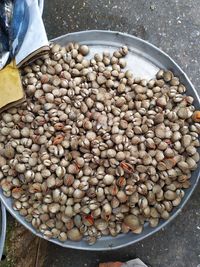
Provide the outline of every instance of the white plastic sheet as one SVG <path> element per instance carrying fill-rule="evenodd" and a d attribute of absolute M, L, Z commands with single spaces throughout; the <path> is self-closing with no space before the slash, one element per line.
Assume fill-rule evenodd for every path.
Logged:
<path fill-rule="evenodd" d="M 38 6 L 38 0 L 26 0 L 29 7 L 30 13 L 29 23 L 27 32 L 25 36 L 24 40 L 18 53 L 16 56 L 16 63 L 17 65 L 21 65 L 24 60 L 28 60 L 33 56 L 36 54 L 39 49 L 44 48 L 48 46 L 48 41 L 46 33 L 41 15 L 43 8 L 43 1 L 39 1 L 40 6 L 39 4 Z"/>

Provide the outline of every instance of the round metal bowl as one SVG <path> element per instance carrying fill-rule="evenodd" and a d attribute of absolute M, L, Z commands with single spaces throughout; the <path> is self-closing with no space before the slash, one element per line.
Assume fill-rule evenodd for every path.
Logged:
<path fill-rule="evenodd" d="M 89 57 L 95 53 L 105 50 L 113 51 L 123 45 L 127 45 L 130 52 L 126 58 L 129 65 L 126 67 L 132 69 L 135 76 L 143 77 L 149 79 L 154 77 L 159 68 L 166 69 L 170 69 L 178 76 L 187 89 L 187 93 L 195 98 L 194 104 L 197 109 L 200 105 L 200 100 L 198 95 L 192 84 L 185 73 L 183 71 L 168 55 L 149 43 L 136 37 L 130 35 L 117 32 L 105 31 L 99 31 L 95 30 L 93 31 L 88 31 L 72 33 L 58 37 L 52 41 L 56 42 L 62 45 L 66 44 L 69 42 L 73 41 L 89 45 L 91 52 Z M 130 233 L 118 235 L 117 237 L 110 237 L 112 236 L 103 237 L 97 241 L 94 245 L 90 246 L 83 240 L 79 242 L 73 242 L 68 240 L 63 243 L 55 239 L 48 240 L 63 247 L 78 249 L 99 251 L 115 249 L 124 247 L 128 245 L 133 244 L 155 233 L 165 226 L 179 214 L 191 195 L 198 183 L 200 171 L 200 164 L 198 167 L 192 174 L 191 180 L 191 187 L 185 190 L 185 195 L 180 205 L 171 211 L 171 216 L 167 221 L 161 220 L 159 224 L 156 228 L 151 228 L 146 222 L 143 232 L 139 235 Z M 5 197 L 0 191 L 0 198 L 10 213 L 29 230 L 36 235 L 43 238 L 43 235 L 35 230 L 30 223 L 26 222 L 24 218 L 17 212 L 12 209 L 12 200 Z"/>
<path fill-rule="evenodd" d="M 4 205 L 2 204 L 4 203 L 1 203 L 0 216 L 0 225 L 1 223 L 0 230 L 1 230 L 0 235 L 0 262 L 3 254 L 3 253 L 5 241 L 6 235 L 6 224 L 7 226 L 6 219 L 6 210 Z"/>

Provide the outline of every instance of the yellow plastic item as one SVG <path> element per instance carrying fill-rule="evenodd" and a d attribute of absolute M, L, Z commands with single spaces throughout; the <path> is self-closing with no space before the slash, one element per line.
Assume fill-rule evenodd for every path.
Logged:
<path fill-rule="evenodd" d="M 23 102 L 25 100 L 25 96 L 21 80 L 20 75 L 18 68 L 17 69 L 14 59 L 13 61 L 0 71 L 0 112 L 4 111 L 6 109 L 19 104 Z"/>

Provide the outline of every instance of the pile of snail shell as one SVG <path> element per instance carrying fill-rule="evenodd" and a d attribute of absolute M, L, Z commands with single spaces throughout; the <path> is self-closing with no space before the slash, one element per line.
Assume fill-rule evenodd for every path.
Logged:
<path fill-rule="evenodd" d="M 65 46 L 51 44 L 50 53 L 42 57 L 21 70 L 22 79 L 27 100 L 19 107 L 11 108 L 0 115 L 0 183 L 4 196 L 12 198 L 13 208 L 46 238 L 56 238 L 63 242 L 67 240 L 79 241 L 84 238 L 91 246 L 101 237 L 110 235 L 114 237 L 121 233 L 141 234 L 145 223 L 155 228 L 161 219 L 169 219 L 171 210 L 181 203 L 186 188 L 190 188 L 190 180 L 192 173 L 197 167 L 199 156 L 197 149 L 200 144 L 198 138 L 200 130 L 200 111 L 195 110 L 193 103 L 194 99 L 186 94 L 186 88 L 172 72 L 167 70 L 160 70 L 153 79 L 149 80 L 134 77 L 131 70 L 127 70 L 125 57 L 129 49 L 125 46 L 111 54 L 106 51 L 101 54 L 96 54 L 90 59 L 88 46 L 75 43 L 70 43 Z"/>

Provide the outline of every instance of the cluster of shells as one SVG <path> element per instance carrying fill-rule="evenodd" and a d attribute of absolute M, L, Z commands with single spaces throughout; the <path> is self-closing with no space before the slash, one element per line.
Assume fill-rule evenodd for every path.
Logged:
<path fill-rule="evenodd" d="M 197 148 L 200 144 L 198 138 L 200 130 L 200 114 L 193 105 L 193 97 L 185 95 L 186 88 L 172 72 L 160 70 L 154 79 L 148 80 L 133 77 L 131 70 L 123 70 L 126 66 L 125 57 L 129 51 L 125 46 L 111 54 L 107 52 L 96 54 L 92 59 L 88 59 L 89 47 L 70 42 L 65 48 L 52 43 L 49 55 L 44 56 L 22 70 L 22 78 L 27 97 L 26 102 L 19 107 L 12 108 L 1 114 L 0 125 L 0 183 L 4 195 L 13 199 L 13 208 L 47 238 L 57 238 L 61 241 L 86 239 L 89 244 L 94 244 L 98 238 L 109 235 L 113 236 L 131 231 L 136 234 L 141 233 L 146 222 L 153 227 L 157 226 L 160 219 L 168 219 L 173 208 L 179 205 L 184 195 L 184 190 L 190 186 L 191 172 L 196 169 L 199 158 Z"/>

